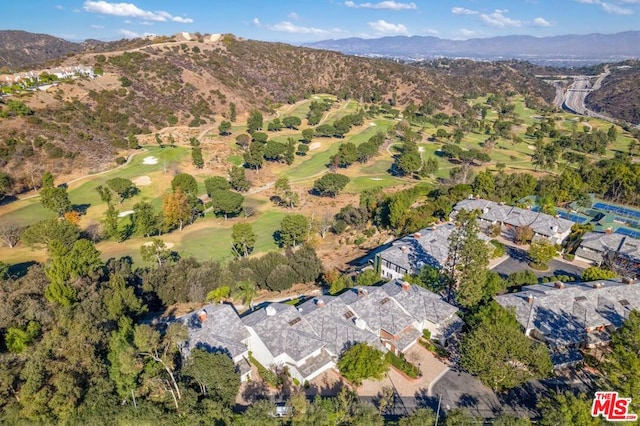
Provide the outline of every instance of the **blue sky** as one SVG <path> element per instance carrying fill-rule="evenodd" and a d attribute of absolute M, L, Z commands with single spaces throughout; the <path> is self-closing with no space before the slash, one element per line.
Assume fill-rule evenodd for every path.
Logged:
<path fill-rule="evenodd" d="M 349 1 L 327 0 L 184 0 L 180 1 L 160 0 L 134 0 L 127 2 L 96 0 L 4 0 L 0 17 L 0 29 L 16 29 L 49 34 L 75 41 L 91 38 L 106 40 L 137 37 L 148 34 L 169 35 L 184 31 L 207 33 L 230 33 L 252 39 L 298 43 L 333 38 L 361 37 L 368 38 L 396 35 L 431 35 L 443 38 L 462 39 L 517 34 L 544 36 L 567 34 L 610 33 L 640 29 L 640 0 L 414 0 L 357 0 Z"/>

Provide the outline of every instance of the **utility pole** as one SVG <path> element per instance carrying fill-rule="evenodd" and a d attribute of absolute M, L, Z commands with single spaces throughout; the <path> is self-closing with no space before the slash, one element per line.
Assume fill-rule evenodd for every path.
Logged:
<path fill-rule="evenodd" d="M 439 415 L 441 403 L 441 395 L 439 395 L 437 410 L 436 415 L 435 426 L 438 426 Z"/>

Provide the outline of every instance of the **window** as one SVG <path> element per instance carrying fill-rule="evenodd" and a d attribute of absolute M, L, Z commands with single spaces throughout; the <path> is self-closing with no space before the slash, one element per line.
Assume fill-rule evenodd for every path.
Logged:
<path fill-rule="evenodd" d="M 344 318 L 348 320 L 354 317 L 354 313 L 352 311 L 348 311 L 346 312 L 345 312 L 343 316 L 344 316 Z"/>
<path fill-rule="evenodd" d="M 390 299 L 387 297 L 386 297 L 380 301 L 379 304 L 382 305 L 383 305 L 389 302 Z"/>
<path fill-rule="evenodd" d="M 290 326 L 292 326 L 300 322 L 301 320 L 301 318 L 296 318 L 292 320 L 289 323 Z"/>

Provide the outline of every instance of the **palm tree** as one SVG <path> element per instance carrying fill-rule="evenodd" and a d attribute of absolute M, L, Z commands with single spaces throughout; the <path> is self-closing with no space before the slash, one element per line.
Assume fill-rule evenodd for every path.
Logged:
<path fill-rule="evenodd" d="M 238 294 L 241 298 L 243 304 L 247 304 L 251 310 L 253 309 L 251 303 L 256 294 L 256 288 L 254 283 L 250 281 L 246 280 L 247 281 L 242 281 L 237 283 Z"/>

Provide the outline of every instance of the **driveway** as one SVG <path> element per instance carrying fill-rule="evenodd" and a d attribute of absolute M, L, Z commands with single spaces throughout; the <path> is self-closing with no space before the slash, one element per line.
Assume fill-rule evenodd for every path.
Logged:
<path fill-rule="evenodd" d="M 550 268 L 546 271 L 540 271 L 532 269 L 527 265 L 530 261 L 528 254 L 525 250 L 511 246 L 506 246 L 506 251 L 509 258 L 503 261 L 491 269 L 505 278 L 512 273 L 527 270 L 534 272 L 539 277 L 557 275 L 567 275 L 579 279 L 585 268 L 572 263 L 557 259 L 552 259 L 548 264 Z"/>

